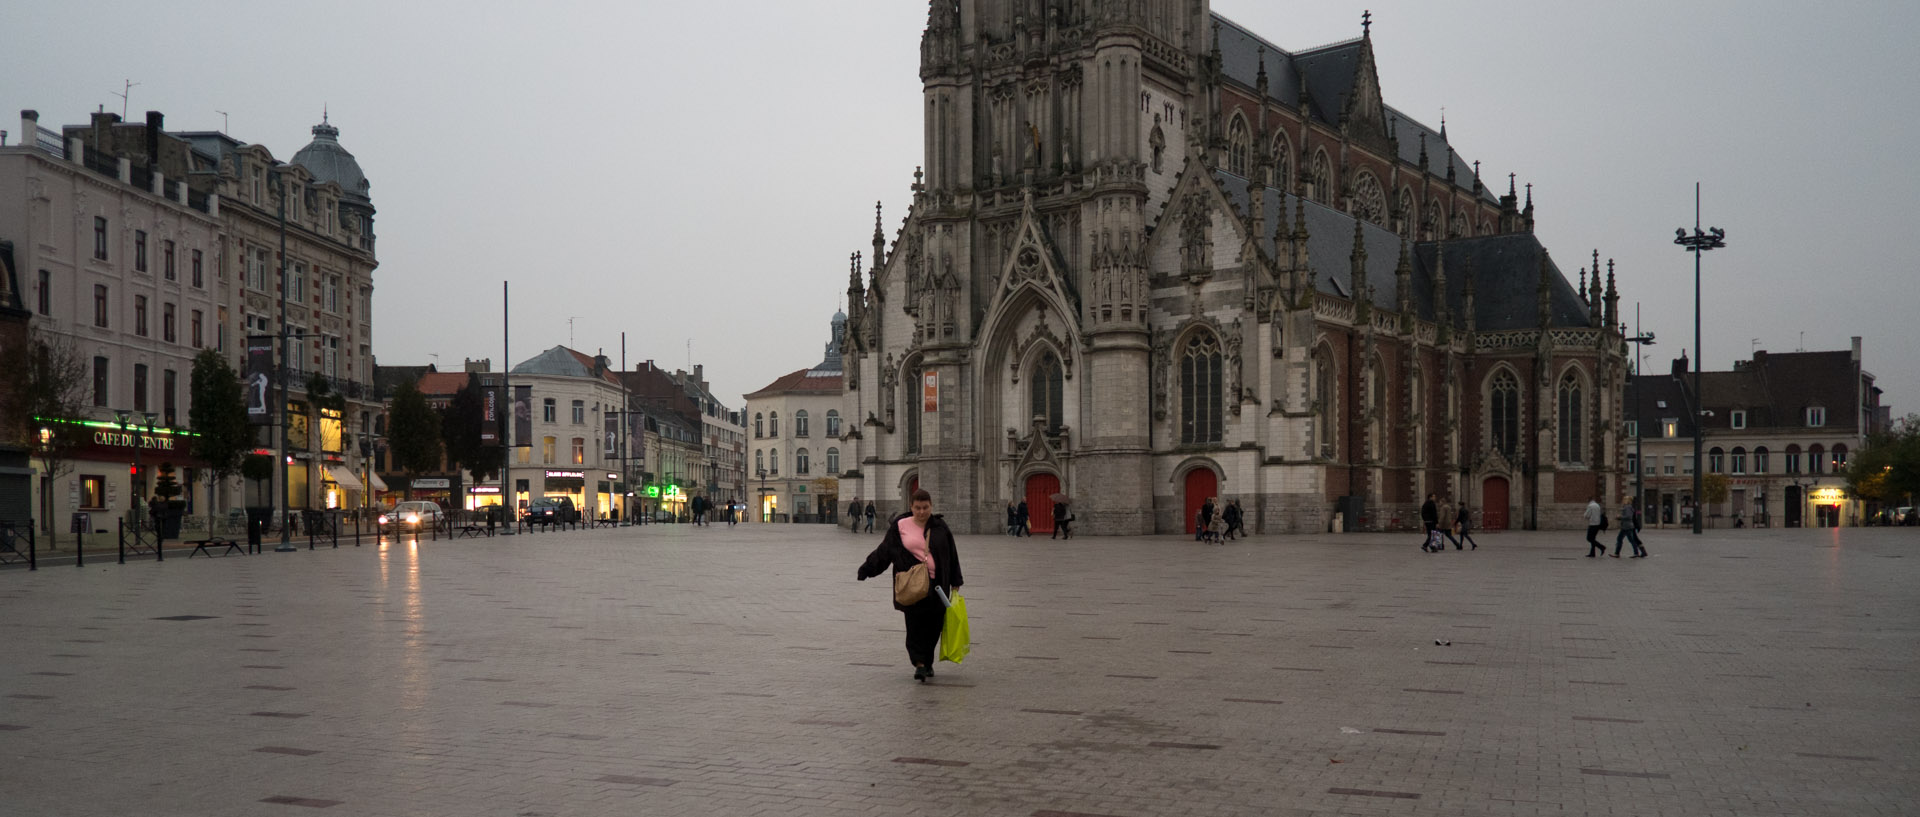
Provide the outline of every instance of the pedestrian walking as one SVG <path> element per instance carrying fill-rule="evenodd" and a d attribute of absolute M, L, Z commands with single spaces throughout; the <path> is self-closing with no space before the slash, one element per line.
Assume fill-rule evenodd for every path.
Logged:
<path fill-rule="evenodd" d="M 1222 512 L 1225 528 L 1223 534 L 1224 539 L 1231 540 L 1236 538 L 1236 531 L 1240 531 L 1244 535 L 1242 527 L 1242 512 L 1236 500 L 1230 500 Z"/>
<path fill-rule="evenodd" d="M 1203 503 L 1196 521 L 1196 541 L 1206 541 L 1208 537 L 1216 511 L 1215 498 L 1209 497 Z"/>
<path fill-rule="evenodd" d="M 1434 534 L 1438 527 L 1438 510 L 1435 494 L 1429 493 L 1420 509 L 1420 513 L 1423 525 L 1423 536 L 1422 551 L 1437 552 L 1443 549 L 1436 541 Z"/>
<path fill-rule="evenodd" d="M 1590 546 L 1588 558 L 1593 558 L 1598 554 L 1606 554 L 1606 547 L 1595 538 L 1599 531 L 1603 529 L 1606 517 L 1603 509 L 1599 502 L 1599 497 L 1596 493 L 1591 498 L 1585 510 L 1584 515 L 1587 526 L 1586 538 Z"/>
<path fill-rule="evenodd" d="M 1615 548 L 1611 556 L 1619 558 L 1623 542 L 1630 542 L 1633 547 L 1633 558 L 1640 558 L 1647 555 L 1638 533 L 1640 518 L 1637 499 L 1629 498 L 1622 502 L 1618 515 L 1619 531 L 1616 537 Z"/>
<path fill-rule="evenodd" d="M 1006 515 L 1005 534 L 1011 536 L 1017 535 L 1017 506 L 1010 500 L 1006 506 Z"/>
<path fill-rule="evenodd" d="M 847 515 L 850 520 L 850 532 L 857 534 L 860 532 L 860 526 L 863 515 L 863 510 L 860 501 L 856 498 L 849 504 Z"/>
<path fill-rule="evenodd" d="M 1053 512 L 1054 530 L 1050 538 L 1071 539 L 1071 524 L 1073 520 L 1070 505 L 1064 496 L 1056 495 L 1052 508 Z"/>
<path fill-rule="evenodd" d="M 1471 543 L 1471 549 L 1477 549 L 1477 542 L 1470 537 L 1471 514 L 1468 504 L 1464 500 L 1458 503 L 1450 537 L 1457 549 L 1461 549 L 1462 542 Z"/>
<path fill-rule="evenodd" d="M 1016 536 L 1032 537 L 1029 527 L 1029 507 L 1026 501 L 1023 500 L 1018 503 L 1016 520 L 1017 524 Z"/>
<path fill-rule="evenodd" d="M 909 513 L 899 515 L 889 524 L 882 541 L 867 557 L 856 573 L 861 581 L 888 571 L 896 574 L 910 571 L 917 565 L 925 565 L 929 586 L 943 588 L 948 596 L 964 584 L 952 532 L 941 516 L 933 514 L 930 494 L 922 488 L 913 494 Z M 935 648 L 944 626 L 946 611 L 940 594 L 929 590 L 924 597 L 910 604 L 893 603 L 904 615 L 908 658 L 915 668 L 914 679 L 923 683 L 934 676 Z"/>
<path fill-rule="evenodd" d="M 864 517 L 866 524 L 865 532 L 869 533 L 873 532 L 873 527 L 876 515 L 876 510 L 871 500 L 868 500 L 864 507 Z"/>

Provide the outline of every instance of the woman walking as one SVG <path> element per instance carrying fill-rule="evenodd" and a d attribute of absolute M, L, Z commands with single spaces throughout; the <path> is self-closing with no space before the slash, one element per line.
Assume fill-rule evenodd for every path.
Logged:
<path fill-rule="evenodd" d="M 944 588 L 949 595 L 964 584 L 952 533 L 941 516 L 931 513 L 931 495 L 923 489 L 913 493 L 910 513 L 895 517 L 888 526 L 882 541 L 857 570 L 857 579 L 863 581 L 891 569 L 895 574 L 909 571 L 917 565 L 926 565 L 930 587 Z M 908 657 L 915 668 L 914 678 L 923 683 L 934 675 L 935 648 L 943 629 L 946 611 L 940 596 L 931 590 L 923 598 L 908 606 L 895 602 L 894 606 L 904 614 Z"/>

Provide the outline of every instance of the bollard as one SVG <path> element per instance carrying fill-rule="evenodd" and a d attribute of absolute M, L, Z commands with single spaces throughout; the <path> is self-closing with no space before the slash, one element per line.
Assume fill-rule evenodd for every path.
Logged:
<path fill-rule="evenodd" d="M 34 529 L 30 525 L 28 529 L 29 553 L 29 559 L 30 571 L 37 571 L 37 550 L 35 533 Z"/>
<path fill-rule="evenodd" d="M 118 544 L 118 564 L 125 564 L 125 519 L 117 520 Z"/>
<path fill-rule="evenodd" d="M 82 567 L 84 554 L 84 531 L 76 531 L 76 568 Z"/>
<path fill-rule="evenodd" d="M 155 531 L 155 542 L 154 547 L 156 554 L 156 562 L 164 561 L 164 538 L 162 530 L 156 526 Z"/>

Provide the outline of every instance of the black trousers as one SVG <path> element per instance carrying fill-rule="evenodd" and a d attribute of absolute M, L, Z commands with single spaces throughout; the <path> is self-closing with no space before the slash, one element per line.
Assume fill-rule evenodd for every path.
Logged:
<path fill-rule="evenodd" d="M 1587 540 L 1590 544 L 1590 551 L 1589 556 L 1594 556 L 1596 551 L 1603 556 L 1606 552 L 1606 546 L 1596 539 L 1596 535 L 1602 528 L 1598 525 L 1589 525 L 1587 528 Z"/>
<path fill-rule="evenodd" d="M 936 647 L 944 626 L 945 608 L 936 594 L 929 592 L 927 597 L 903 610 L 906 633 L 905 643 L 910 662 L 917 666 L 933 667 Z"/>

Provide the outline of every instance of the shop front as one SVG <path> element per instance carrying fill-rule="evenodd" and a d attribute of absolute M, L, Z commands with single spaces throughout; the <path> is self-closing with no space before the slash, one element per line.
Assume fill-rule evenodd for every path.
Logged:
<path fill-rule="evenodd" d="M 572 500 L 573 506 L 585 516 L 591 512 L 586 502 L 586 472 L 578 470 L 564 470 L 546 469 L 544 473 L 543 486 L 540 495 L 544 497 L 566 497 Z"/>
<path fill-rule="evenodd" d="M 123 428 L 117 423 L 93 421 L 66 422 L 68 432 L 79 442 L 64 458 L 62 474 L 56 479 L 46 477 L 41 459 L 32 459 L 36 496 L 34 505 L 43 533 L 55 530 L 55 523 L 67 521 L 73 512 L 89 512 L 96 529 L 113 523 L 101 521 L 129 511 L 145 512 L 163 463 L 171 466 L 188 514 L 206 513 L 201 501 L 207 493 L 205 464 L 191 455 L 191 432 L 160 428 Z M 237 504 L 239 496 L 216 496 L 216 503 Z M 64 534 L 69 526 L 61 523 L 56 529 Z M 43 433 L 52 437 L 51 424 Z"/>
<path fill-rule="evenodd" d="M 467 510 L 480 510 L 502 504 L 501 489 L 498 485 L 477 485 L 466 488 L 466 499 L 463 507 Z"/>
<path fill-rule="evenodd" d="M 411 480 L 411 499 L 415 501 L 425 500 L 434 502 L 444 509 L 457 507 L 453 500 L 455 493 L 454 479 L 445 477 L 418 477 Z"/>

